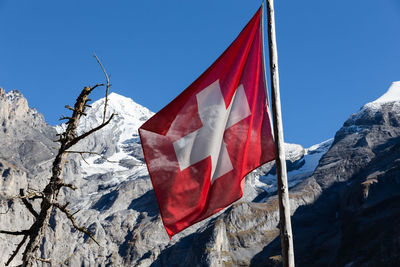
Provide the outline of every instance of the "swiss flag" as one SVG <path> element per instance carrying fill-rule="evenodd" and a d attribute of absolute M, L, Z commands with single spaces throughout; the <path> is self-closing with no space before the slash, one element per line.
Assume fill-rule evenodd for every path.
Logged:
<path fill-rule="evenodd" d="M 240 198 L 243 194 L 244 177 L 254 169 L 275 158 L 275 153 L 268 108 L 264 65 L 263 58 L 261 12 L 261 7 L 240 34 L 224 53 L 192 84 L 175 99 L 141 126 L 139 130 L 145 158 L 160 210 L 164 225 L 170 237 L 190 226 L 214 214 Z"/>

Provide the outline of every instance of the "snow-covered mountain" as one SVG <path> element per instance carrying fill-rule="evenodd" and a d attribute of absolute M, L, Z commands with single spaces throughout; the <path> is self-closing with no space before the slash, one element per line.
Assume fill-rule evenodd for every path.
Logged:
<path fill-rule="evenodd" d="M 80 167 L 80 172 L 83 179 L 81 187 L 85 188 L 86 195 L 81 195 L 85 201 L 77 199 L 77 205 L 81 208 L 89 208 L 90 203 L 97 200 L 98 196 L 108 192 L 112 189 L 124 182 L 144 177 L 148 175 L 141 148 L 138 132 L 139 127 L 154 114 L 146 108 L 136 103 L 131 99 L 112 92 L 108 97 L 107 111 L 106 118 L 109 118 L 110 114 L 115 114 L 113 120 L 103 129 L 87 138 L 73 148 L 75 150 L 99 153 L 98 155 L 86 153 L 78 160 Z M 104 115 L 104 107 L 105 97 L 91 104 L 92 108 L 88 109 L 87 116 L 81 119 L 77 130 L 79 134 L 86 132 L 102 123 Z M 63 131 L 65 127 L 63 124 L 55 127 L 58 132 Z"/>
<path fill-rule="evenodd" d="M 369 116 L 374 115 L 378 116 L 384 108 L 390 106 L 390 113 L 393 115 L 400 114 L 400 81 L 392 83 L 387 92 L 377 99 L 371 102 L 364 105 L 358 112 L 354 113 L 346 123 L 350 126 L 354 126 L 350 130 L 358 131 L 363 129 L 359 127 L 364 118 L 368 118 Z"/>
<path fill-rule="evenodd" d="M 144 161 L 137 129 L 149 118 L 154 114 L 147 109 L 137 104 L 130 99 L 112 92 L 109 96 L 107 114 L 115 113 L 116 117 L 109 125 L 83 142 L 77 149 L 101 153 L 102 156 L 85 154 L 84 159 L 77 158 L 81 175 L 79 187 L 79 191 L 71 195 L 71 205 L 76 209 L 82 210 L 86 221 L 98 226 L 93 228 L 94 232 L 103 231 L 108 233 L 102 235 L 104 242 L 112 242 L 113 246 L 107 245 L 108 248 L 124 246 L 124 240 L 128 239 L 133 244 L 125 247 L 126 252 L 118 255 L 117 260 L 126 264 L 143 264 L 147 266 L 144 262 L 151 262 L 156 259 L 161 251 L 174 244 L 188 235 L 198 231 L 202 232 L 209 222 L 219 215 L 213 217 L 187 229 L 169 241 L 160 219 L 157 205 Z M 306 149 L 299 145 L 287 144 L 286 148 L 290 185 L 293 186 L 311 175 L 320 158 L 328 149 L 332 141 L 328 140 L 322 143 Z M 244 196 L 240 201 L 255 201 L 260 202 L 265 196 L 265 192 L 271 195 L 276 188 L 273 163 L 269 163 L 250 174 L 247 180 Z M 79 126 L 79 132 L 85 132 L 101 123 L 103 119 L 104 98 L 95 102 Z M 119 231 L 111 240 L 107 228 L 123 227 L 128 232 Z M 129 231 L 135 231 L 143 237 L 139 240 L 132 241 Z M 87 255 L 89 248 L 76 243 L 80 254 Z M 127 215 L 135 219 L 130 222 L 126 222 Z M 136 255 L 126 258 L 129 253 Z M 58 125 L 57 130 L 64 128 Z M 105 254 L 112 252 L 105 250 Z"/>
<path fill-rule="evenodd" d="M 380 103 L 381 105 L 386 103 L 395 102 L 399 102 L 400 100 L 400 81 L 396 81 L 394 82 L 393 82 L 385 94 L 384 94 L 380 97 L 371 103 L 377 104 Z"/>
<path fill-rule="evenodd" d="M 143 165 L 143 156 L 140 145 L 140 141 L 138 133 L 138 128 L 154 114 L 146 108 L 136 103 L 131 99 L 112 92 L 108 98 L 107 112 L 106 119 L 112 114 L 115 114 L 110 126 L 101 133 L 97 134 L 92 142 L 81 145 L 81 147 L 86 146 L 99 153 L 102 153 L 107 160 L 98 156 L 90 156 L 85 159 L 88 163 L 83 170 L 84 177 L 111 172 L 115 173 L 123 171 L 128 171 L 135 167 L 141 172 L 146 169 Z M 85 132 L 101 124 L 103 120 L 103 114 L 105 97 L 92 104 L 92 108 L 88 112 L 86 117 L 82 119 L 78 127 L 78 133 Z M 106 132 L 107 138 L 103 132 Z"/>
<path fill-rule="evenodd" d="M 140 145 L 140 140 L 138 134 L 138 128 L 148 119 L 154 114 L 146 108 L 136 103 L 131 99 L 112 92 L 108 99 L 107 116 L 113 113 L 117 114 L 109 127 L 80 145 L 80 149 L 89 149 L 103 154 L 103 157 L 96 155 L 92 155 L 86 154 L 84 159 L 81 159 L 80 163 L 82 167 L 82 174 L 84 178 L 93 176 L 96 177 L 107 173 L 112 174 L 113 178 L 107 182 L 109 186 L 118 184 L 128 177 L 139 177 L 148 175 Z M 331 139 L 305 149 L 302 145 L 285 143 L 285 147 L 288 171 L 288 176 L 289 186 L 292 187 L 311 175 L 316 167 L 322 155 L 326 153 L 332 143 L 333 139 Z M 263 190 L 269 194 L 276 192 L 276 173 L 273 161 L 272 162 L 267 164 L 258 170 L 254 171 L 254 175 L 249 179 L 247 189 L 244 196 L 245 199 L 255 198 Z M 77 131 L 81 133 L 97 126 L 103 122 L 104 98 L 92 103 L 92 108 L 88 111 L 87 116 L 82 119 Z M 63 130 L 64 126 L 55 126 L 58 131 Z"/>
<path fill-rule="evenodd" d="M 319 144 L 314 145 L 308 148 L 305 148 L 299 144 L 295 144 L 285 143 L 285 150 L 287 166 L 288 183 L 290 188 L 312 175 L 319 162 L 321 158 L 329 149 L 334 139 L 330 139 Z M 260 175 L 258 179 L 259 183 L 255 186 L 262 187 L 268 193 L 272 193 L 276 192 L 277 188 L 276 179 L 276 171 L 274 166 L 268 173 L 264 175 Z"/>
<path fill-rule="evenodd" d="M 64 179 L 78 187 L 77 191 L 63 190 L 60 195 L 60 202 L 70 201 L 70 212 L 80 211 L 75 215 L 77 224 L 87 227 L 100 243 L 100 247 L 80 233 L 71 230 L 70 222 L 60 213 L 53 214 L 41 251 L 41 257 L 54 259 L 53 266 L 197 266 L 239 265 L 244 266 L 275 266 L 270 256 L 279 255 L 279 219 L 273 163 L 268 163 L 248 175 L 243 198 L 215 216 L 183 231 L 170 241 L 161 223 L 157 204 L 144 161 L 137 130 L 154 113 L 127 98 L 113 93 L 109 97 L 107 117 L 113 113 L 117 114 L 109 125 L 77 145 L 73 150 L 95 152 L 101 155 L 84 154 L 82 159 L 78 154 L 71 154 L 64 173 Z M 332 140 L 307 148 L 294 144 L 286 144 L 286 153 L 295 239 L 296 257 L 299 266 L 343 266 L 353 261 L 357 267 L 366 262 L 378 263 L 383 258 L 371 253 L 363 253 L 363 249 L 385 253 L 388 264 L 395 262 L 391 257 L 398 257 L 397 239 L 399 235 L 396 221 L 400 216 L 397 211 L 400 188 L 399 170 L 400 111 L 400 82 L 395 82 L 383 97 L 365 105 L 348 119 Z M 18 192 L 19 188 L 41 188 L 48 177 L 54 150 L 55 129 L 48 126 L 41 115 L 28 107 L 25 99 L 18 92 L 8 93 L 0 89 L 0 144 L 8 149 L 0 150 L 0 172 L 2 193 L 1 198 Z M 32 219 L 21 203 L 10 204 L 1 202 L 0 212 L 8 211 L 6 215 L 0 217 L 0 225 L 7 230 L 24 230 Z M 94 102 L 78 128 L 81 133 L 100 124 L 103 120 L 104 98 Z M 7 237 L 0 234 L 0 258 L 3 263 L 9 256 L 19 241 L 18 237 Z M 357 240 L 373 234 L 373 241 L 358 244 Z M 387 239 L 394 244 L 383 247 L 378 244 L 388 244 Z M 58 132 L 63 130 L 63 125 L 55 127 Z M 369 230 L 371 225 L 377 230 Z"/>
<path fill-rule="evenodd" d="M 342 128 L 337 131 L 330 149 L 320 160 L 318 165 L 313 174 L 291 190 L 292 198 L 290 203 L 303 203 L 296 211 L 292 217 L 292 221 L 298 266 L 397 266 L 400 261 L 399 231 L 400 203 L 400 82 L 394 82 L 384 95 L 373 101 L 364 105 L 361 109 L 350 116 L 344 123 Z M 269 247 L 269 252 L 278 250 L 278 244 Z"/>

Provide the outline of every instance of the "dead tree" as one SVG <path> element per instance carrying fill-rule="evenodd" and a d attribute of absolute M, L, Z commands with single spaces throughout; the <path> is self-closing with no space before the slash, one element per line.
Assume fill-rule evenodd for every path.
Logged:
<path fill-rule="evenodd" d="M 66 108 L 72 111 L 71 117 L 61 117 L 66 120 L 66 130 L 62 133 L 57 135 L 59 139 L 54 141 L 60 144 L 58 151 L 52 165 L 52 176 L 43 191 L 32 191 L 25 195 L 24 190 L 20 189 L 20 194 L 13 199 L 20 199 L 28 210 L 34 216 L 34 221 L 32 225 L 29 229 L 17 231 L 10 231 L 0 230 L 0 233 L 17 236 L 22 236 L 22 239 L 10 257 L 6 264 L 7 267 L 19 252 L 25 243 L 27 243 L 22 256 L 22 266 L 31 266 L 36 261 L 51 263 L 51 259 L 44 259 L 37 256 L 38 250 L 43 240 L 53 209 L 57 209 L 66 215 L 75 229 L 89 236 L 95 242 L 99 245 L 92 234 L 83 227 L 78 226 L 75 221 L 74 214 L 68 208 L 69 202 L 62 204 L 58 202 L 58 197 L 60 190 L 64 187 L 74 190 L 77 188 L 72 184 L 66 184 L 62 177 L 63 169 L 66 162 L 67 153 L 79 153 L 82 157 L 84 153 L 97 154 L 94 152 L 74 151 L 68 150 L 80 141 L 109 124 L 115 114 L 112 114 L 107 120 L 106 114 L 109 86 L 110 88 L 109 77 L 99 59 L 94 55 L 105 75 L 107 80 L 103 122 L 96 127 L 80 135 L 77 134 L 77 128 L 81 117 L 86 115 L 85 110 L 91 106 L 87 103 L 90 101 L 89 96 L 94 89 L 105 84 L 97 84 L 91 87 L 84 87 L 76 101 L 74 107 L 66 106 Z M 37 199 L 41 201 L 40 206 L 40 210 L 38 213 L 30 202 Z"/>

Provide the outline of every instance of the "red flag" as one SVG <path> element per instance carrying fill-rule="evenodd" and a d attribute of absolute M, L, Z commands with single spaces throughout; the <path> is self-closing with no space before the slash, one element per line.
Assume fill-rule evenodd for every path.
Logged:
<path fill-rule="evenodd" d="M 275 154 L 267 103 L 265 74 L 263 57 L 261 15 L 261 7 L 240 34 L 224 53 L 191 85 L 169 104 L 140 127 L 139 131 L 145 158 L 160 210 L 164 225 L 170 237 L 188 227 L 216 213 L 240 198 L 243 194 L 244 178 L 250 171 L 275 158 Z"/>

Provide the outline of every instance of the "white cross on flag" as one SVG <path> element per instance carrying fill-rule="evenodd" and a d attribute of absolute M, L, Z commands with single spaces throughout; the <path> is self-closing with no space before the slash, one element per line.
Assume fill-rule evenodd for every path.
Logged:
<path fill-rule="evenodd" d="M 169 104 L 140 127 L 139 131 L 145 158 L 159 206 L 164 225 L 170 237 L 191 225 L 204 219 L 221 210 L 241 197 L 243 193 L 244 178 L 249 172 L 265 163 L 274 159 L 275 155 L 268 110 L 263 54 L 261 12 L 261 7 L 240 34 L 224 53 L 191 85 Z"/>

